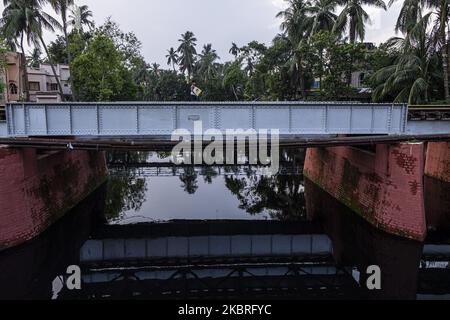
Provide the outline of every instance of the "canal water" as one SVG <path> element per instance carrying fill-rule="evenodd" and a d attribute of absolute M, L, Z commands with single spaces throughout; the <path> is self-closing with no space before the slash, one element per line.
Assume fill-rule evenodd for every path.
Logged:
<path fill-rule="evenodd" d="M 233 299 L 245 298 L 270 299 L 450 299 L 450 233 L 446 229 L 430 230 L 428 240 L 423 244 L 390 235 L 375 229 L 302 176 L 305 150 L 282 150 L 280 154 L 281 168 L 278 176 L 266 177 L 259 166 L 175 166 L 171 164 L 169 153 L 160 152 L 108 153 L 107 158 L 110 174 L 109 181 L 36 240 L 0 254 L 0 299 L 182 299 L 186 298 Z M 436 218 L 436 210 L 449 214 L 449 210 L 441 207 L 448 202 L 449 186 L 430 179 L 426 181 L 428 215 Z M 66 287 L 68 266 L 79 266 L 81 270 L 81 290 L 70 290 Z M 381 290 L 368 290 L 367 283 L 370 277 L 367 269 L 377 265 L 381 272 Z"/>

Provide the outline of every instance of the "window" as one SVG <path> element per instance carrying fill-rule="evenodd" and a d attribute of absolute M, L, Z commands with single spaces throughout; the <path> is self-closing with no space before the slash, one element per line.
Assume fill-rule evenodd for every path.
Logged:
<path fill-rule="evenodd" d="M 38 82 L 29 82 L 29 90 L 32 91 L 40 91 L 40 83 Z"/>
<path fill-rule="evenodd" d="M 58 84 L 55 84 L 52 83 L 48 84 L 48 91 L 58 91 Z"/>
<path fill-rule="evenodd" d="M 10 90 L 10 93 L 14 95 L 18 94 L 18 88 L 16 84 L 12 83 L 11 82 L 9 86 Z"/>

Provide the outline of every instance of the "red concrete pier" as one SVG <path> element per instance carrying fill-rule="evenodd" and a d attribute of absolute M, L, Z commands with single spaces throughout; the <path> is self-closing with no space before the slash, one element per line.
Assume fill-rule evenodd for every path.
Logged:
<path fill-rule="evenodd" d="M 425 151 L 423 143 L 403 143 L 405 144 L 377 145 L 374 152 L 352 147 L 322 148 L 308 149 L 304 172 L 306 177 L 373 225 L 387 232 L 414 240 L 423 241 L 426 236 L 426 226 L 423 182 L 425 163 Z"/>
<path fill-rule="evenodd" d="M 106 180 L 107 170 L 104 153 L 88 151 L 62 151 L 47 153 L 40 153 L 35 149 L 11 149 L 4 147 L 0 147 L 0 251 L 26 242 L 40 234 L 101 185 Z"/>

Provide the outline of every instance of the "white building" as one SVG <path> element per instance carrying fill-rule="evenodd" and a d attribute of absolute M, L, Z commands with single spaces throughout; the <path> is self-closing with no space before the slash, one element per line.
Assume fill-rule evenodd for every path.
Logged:
<path fill-rule="evenodd" d="M 48 64 L 41 64 L 39 68 L 28 68 L 28 76 L 30 99 L 31 102 L 44 103 L 61 102 L 63 100 L 60 94 L 58 84 L 52 70 L 51 66 Z M 67 100 L 72 94 L 72 92 L 69 81 L 70 75 L 70 70 L 68 65 L 58 64 L 55 66 L 56 72 L 61 84 L 63 93 Z"/>

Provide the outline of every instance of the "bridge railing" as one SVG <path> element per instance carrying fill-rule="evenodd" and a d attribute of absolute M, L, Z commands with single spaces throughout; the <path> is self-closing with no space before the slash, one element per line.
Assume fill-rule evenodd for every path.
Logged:
<path fill-rule="evenodd" d="M 8 136 L 101 136 L 170 135 L 176 129 L 186 129 L 193 132 L 194 122 L 201 121 L 203 125 L 203 130 L 212 129 L 226 130 L 231 129 L 279 129 L 281 134 L 313 135 L 318 134 L 400 134 L 406 132 L 408 107 L 402 104 L 374 104 L 279 102 L 161 102 L 142 103 L 138 102 L 126 103 L 104 103 L 10 104 L 6 108 L 8 132 Z"/>

